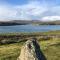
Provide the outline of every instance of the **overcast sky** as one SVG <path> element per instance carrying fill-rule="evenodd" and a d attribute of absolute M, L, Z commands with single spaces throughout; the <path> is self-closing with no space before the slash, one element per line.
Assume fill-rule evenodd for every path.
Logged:
<path fill-rule="evenodd" d="M 0 0 L 0 20 L 8 20 L 8 19 L 12 20 L 16 19 L 19 20 L 17 19 L 24 20 L 36 20 L 49 21 L 56 20 L 60 20 L 60 0 Z"/>

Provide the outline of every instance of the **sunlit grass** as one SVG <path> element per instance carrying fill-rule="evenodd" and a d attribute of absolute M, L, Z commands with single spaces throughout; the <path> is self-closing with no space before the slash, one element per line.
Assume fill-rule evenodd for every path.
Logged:
<path fill-rule="evenodd" d="M 42 52 L 43 52 L 46 57 L 47 60 L 60 60 L 60 38 L 58 38 L 54 37 L 54 38 L 47 40 L 41 39 L 43 40 L 39 40 L 40 47 Z M 24 41 L 18 43 L 6 44 L 0 45 L 0 60 L 17 60 L 18 55 L 19 56 L 22 45 L 26 42 Z M 52 32 L 54 33 L 47 32 L 49 33 L 45 32 L 47 33 L 43 33 L 48 35 L 51 34 L 57 34 L 57 32 Z M 37 35 L 39 34 L 41 33 L 37 33 Z M 29 33 L 27 34 L 26 32 L 27 36 Z M 58 34 L 60 34 L 59 32 Z M 35 34 L 36 34 L 36 33 L 35 32 Z M 10 35 L 9 34 L 9 36 L 10 36 Z"/>
<path fill-rule="evenodd" d="M 55 59 L 60 60 L 60 56 L 59 58 L 60 54 L 60 47 L 59 43 L 60 45 L 60 40 L 50 40 L 46 41 L 39 41 L 40 43 L 40 47 L 45 56 L 46 56 L 47 60 L 57 60 Z M 22 43 L 17 43 L 5 45 L 1 45 L 0 48 L 0 60 L 16 60 L 20 53 L 21 47 L 22 46 L 24 42 Z"/>
<path fill-rule="evenodd" d="M 17 60 L 15 59 L 19 56 L 21 47 L 23 44 L 23 42 L 19 43 L 17 43 L 5 45 L 0 45 L 0 60 Z"/>
<path fill-rule="evenodd" d="M 47 60 L 60 60 L 60 40 L 59 39 L 55 39 L 54 37 L 54 40 L 42 41 L 40 42 L 40 46 L 43 52 L 46 57 Z"/>

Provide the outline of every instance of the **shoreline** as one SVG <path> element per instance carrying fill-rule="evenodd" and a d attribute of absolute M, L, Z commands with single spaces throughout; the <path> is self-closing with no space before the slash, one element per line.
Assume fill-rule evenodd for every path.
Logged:
<path fill-rule="evenodd" d="M 50 31 L 48 32 L 38 32 L 26 33 L 27 32 L 19 33 L 4 33 L 0 34 L 0 43 L 1 45 L 6 44 L 18 43 L 24 41 L 25 41 L 31 38 L 37 38 L 37 40 L 44 40 L 42 39 L 46 40 L 49 40 L 55 38 L 60 38 L 60 31 Z"/>
<path fill-rule="evenodd" d="M 14 34 L 12 35 L 17 34 L 34 34 L 37 33 L 35 34 L 44 33 L 54 33 L 52 32 L 56 33 L 59 32 L 60 34 L 60 30 L 49 30 L 51 31 L 47 31 L 35 32 L 0 32 L 0 36 L 2 34 Z"/>

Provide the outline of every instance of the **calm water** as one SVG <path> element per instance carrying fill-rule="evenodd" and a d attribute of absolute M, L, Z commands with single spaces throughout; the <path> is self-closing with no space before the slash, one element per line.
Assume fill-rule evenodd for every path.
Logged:
<path fill-rule="evenodd" d="M 60 30 L 60 25 L 18 25 L 14 26 L 0 26 L 0 33 L 3 32 L 42 32 L 54 30 Z"/>

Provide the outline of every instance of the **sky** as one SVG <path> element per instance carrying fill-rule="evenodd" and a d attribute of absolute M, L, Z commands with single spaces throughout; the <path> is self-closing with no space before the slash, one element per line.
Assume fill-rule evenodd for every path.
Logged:
<path fill-rule="evenodd" d="M 0 0 L 0 20 L 36 20 L 47 21 L 51 21 L 60 20 L 60 0 Z"/>

